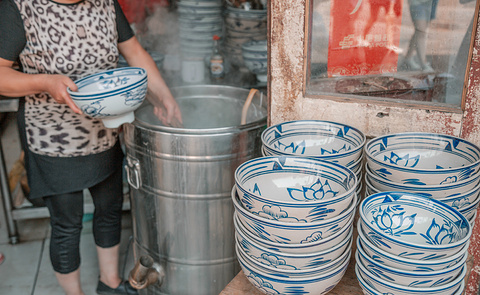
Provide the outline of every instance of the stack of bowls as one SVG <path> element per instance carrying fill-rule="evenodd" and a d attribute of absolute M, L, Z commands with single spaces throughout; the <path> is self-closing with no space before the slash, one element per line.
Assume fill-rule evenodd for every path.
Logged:
<path fill-rule="evenodd" d="M 233 4 L 227 1 L 224 15 L 225 27 L 225 42 L 224 46 L 227 57 L 232 65 L 239 67 L 243 67 L 244 63 L 242 55 L 242 45 L 247 42 L 255 40 L 267 40 L 267 11 L 265 6 L 264 9 L 247 9 L 235 7 Z"/>
<path fill-rule="evenodd" d="M 232 199 L 235 207 L 234 220 L 236 236 L 236 246 L 239 262 L 248 280 L 261 291 L 268 294 L 323 294 L 334 288 L 343 276 L 350 261 L 352 241 L 353 223 L 356 206 L 356 195 L 355 190 L 357 179 L 354 173 L 341 165 L 320 160 L 298 157 L 279 156 L 256 158 L 243 163 L 235 170 L 235 185 L 232 190 Z"/>
<path fill-rule="evenodd" d="M 206 57 L 211 55 L 214 43 L 213 38 L 214 35 L 223 36 L 223 5 L 221 0 L 179 0 L 178 5 L 179 35 L 182 55 L 188 57 Z"/>
<path fill-rule="evenodd" d="M 378 137 L 371 140 L 365 145 L 366 163 L 366 195 L 374 193 L 389 191 L 399 191 L 417 193 L 440 201 L 454 208 L 464 215 L 471 224 L 474 222 L 480 199 L 480 148 L 474 144 L 466 140 L 451 136 L 431 133 L 399 133 Z"/>
<path fill-rule="evenodd" d="M 256 75 L 257 79 L 261 82 L 267 82 L 268 59 L 267 58 L 267 40 L 263 40 L 259 41 L 251 41 L 247 42 L 242 45 L 242 55 L 245 66 L 249 71 Z"/>
<path fill-rule="evenodd" d="M 469 239 L 473 228 L 461 213 L 439 201 L 417 194 L 401 192 L 383 192 L 368 196 L 360 205 L 360 218 L 357 226 L 358 232 L 355 269 L 360 285 L 366 294 L 397 294 L 401 295 L 440 294 L 461 294 L 464 290 L 464 281 L 467 270 L 466 261 L 468 254 Z"/>
<path fill-rule="evenodd" d="M 365 135 L 359 130 L 351 126 L 339 123 L 319 120 L 297 120 L 282 123 L 271 126 L 264 130 L 261 137 L 262 143 L 262 152 L 264 156 L 268 156 L 283 155 L 309 157 L 339 164 L 344 166 L 353 171 L 359 180 L 363 179 L 363 150 L 365 145 L 366 139 Z M 358 180 L 356 190 L 359 197 L 362 189 L 362 182 Z"/>

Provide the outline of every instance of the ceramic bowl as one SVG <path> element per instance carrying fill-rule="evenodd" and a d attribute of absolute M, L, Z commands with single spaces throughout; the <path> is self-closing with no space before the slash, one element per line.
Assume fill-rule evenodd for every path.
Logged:
<path fill-rule="evenodd" d="M 231 15 L 227 12 L 225 15 L 225 26 L 227 30 L 244 31 L 248 32 L 258 30 L 267 30 L 267 16 L 265 15 L 261 17 L 257 18 L 253 18 L 237 17 Z"/>
<path fill-rule="evenodd" d="M 418 271 L 397 269 L 383 264 L 374 259 L 377 257 L 370 257 L 363 249 L 359 243 L 357 243 L 356 253 L 357 263 L 362 265 L 370 272 L 376 275 L 383 280 L 404 286 L 425 288 L 426 287 L 433 287 L 445 285 L 454 280 L 463 271 L 466 266 L 464 261 L 445 269 L 434 271 Z"/>
<path fill-rule="evenodd" d="M 351 248 L 353 231 L 351 230 L 344 240 L 341 241 L 332 247 L 325 250 L 301 254 L 283 253 L 279 251 L 273 250 L 263 246 L 252 239 L 240 229 L 236 227 L 235 235 L 237 244 L 241 249 L 250 259 L 254 260 L 258 263 L 281 269 L 290 270 L 304 270 L 317 268 L 328 264 L 340 257 L 346 250 Z"/>
<path fill-rule="evenodd" d="M 309 156 L 313 156 L 317 158 L 337 163 L 348 167 L 362 157 L 366 138 L 364 134 L 359 130 L 353 127 L 344 124 L 332 122 L 316 120 L 297 120 L 277 124 L 269 127 L 262 132 L 261 140 L 265 150 L 286 155 Z"/>
<path fill-rule="evenodd" d="M 118 127 L 124 123 L 130 123 L 134 121 L 134 112 L 142 103 L 146 97 L 147 89 L 147 74 L 144 69 L 135 67 L 125 67 L 105 71 L 88 76 L 75 81 L 79 91 L 71 91 L 68 87 L 67 90 L 73 101 L 82 111 L 86 115 L 95 118 L 101 118 L 106 128 L 114 128 Z"/>
<path fill-rule="evenodd" d="M 242 53 L 244 58 L 261 59 L 266 59 L 267 57 L 267 40 L 262 40 L 258 41 L 250 41 L 243 44 L 242 45 Z"/>
<path fill-rule="evenodd" d="M 235 185 L 242 206 L 251 213 L 262 218 L 276 221 L 296 223 L 300 222 L 316 222 L 333 218 L 345 211 L 351 205 L 357 186 L 357 179 L 355 174 L 347 168 L 337 164 L 315 159 L 298 157 L 279 156 L 281 157 L 263 157 L 251 159 L 238 166 L 234 173 Z"/>
<path fill-rule="evenodd" d="M 239 253 L 238 258 L 241 267 L 247 279 L 261 292 L 267 294 L 288 294 L 293 292 L 296 294 L 313 294 L 317 295 L 326 294 L 335 287 L 344 275 L 348 266 L 350 258 L 346 259 L 338 268 L 322 274 L 310 276 L 298 277 L 291 277 L 287 275 L 283 277 L 270 275 L 257 268 L 253 265 L 249 263 L 245 257 L 240 254 Z"/>
<path fill-rule="evenodd" d="M 228 17 L 246 19 L 252 19 L 263 20 L 266 18 L 267 14 L 267 10 L 265 9 L 261 10 L 259 9 L 255 9 L 247 10 L 239 8 L 236 8 L 230 5 L 226 5 L 225 15 Z"/>
<path fill-rule="evenodd" d="M 290 244 L 297 244 L 310 243 L 327 237 L 334 234 L 350 223 L 352 223 L 356 207 L 356 196 L 347 209 L 341 214 L 329 219 L 315 222 L 305 223 L 299 222 L 295 223 L 289 222 L 285 222 L 264 218 L 248 211 L 242 207 L 236 194 L 232 192 L 232 199 L 239 219 L 246 229 L 246 230 L 263 239 L 274 242 Z"/>
<path fill-rule="evenodd" d="M 390 253 L 413 259 L 426 260 L 440 259 L 453 255 L 458 252 L 468 243 L 472 230 L 470 224 L 460 212 L 441 202 L 418 194 L 399 192 L 383 192 L 368 196 L 361 202 L 359 210 L 361 225 L 368 240 L 381 249 Z"/>
<path fill-rule="evenodd" d="M 475 202 L 458 210 L 468 221 L 472 218 L 477 211 L 479 204 L 480 196 Z"/>
<path fill-rule="evenodd" d="M 471 190 L 464 193 L 455 194 L 447 197 L 435 197 L 430 193 L 425 193 L 418 191 L 413 190 L 410 192 L 419 194 L 431 198 L 436 199 L 460 211 L 471 207 L 477 205 L 480 200 L 480 184 L 476 184 L 478 185 Z M 371 184 L 369 177 L 365 177 L 366 192 L 370 195 L 376 193 L 383 192 Z M 409 192 L 405 189 L 395 189 L 395 191 L 402 191 Z"/>
<path fill-rule="evenodd" d="M 327 252 L 331 249 L 333 249 L 351 236 L 353 231 L 353 226 L 352 222 L 335 233 L 325 238 L 319 239 L 310 243 L 289 244 L 269 241 L 261 238 L 255 235 L 246 228 L 239 219 L 237 213 L 234 213 L 234 223 L 236 232 L 246 237 L 255 244 L 272 251 L 288 254 L 292 254 L 309 255 L 313 253 L 318 253 Z"/>
<path fill-rule="evenodd" d="M 252 73 L 256 75 L 257 79 L 261 82 L 267 82 L 268 63 L 268 59 L 266 58 L 253 58 L 247 57 L 242 53 L 243 61 L 246 68 Z"/>
<path fill-rule="evenodd" d="M 480 167 L 480 148 L 467 140 L 451 136 L 431 133 L 398 133 L 374 138 L 365 145 L 365 151 L 367 162 L 372 172 L 379 176 L 396 183 L 419 185 L 438 185 L 457 182 L 471 177 L 477 173 Z"/>
<path fill-rule="evenodd" d="M 339 256 L 333 260 L 325 264 L 311 268 L 305 269 L 301 269 L 287 268 L 287 265 L 282 268 L 278 267 L 274 264 L 265 264 L 250 256 L 245 253 L 241 247 L 237 243 L 236 247 L 236 251 L 241 253 L 241 254 L 245 259 L 247 263 L 260 270 L 266 274 L 274 276 L 283 277 L 287 276 L 292 277 L 298 277 L 303 278 L 308 276 L 312 276 L 324 274 L 337 268 L 348 258 L 350 258 L 351 254 L 351 242 L 348 248 Z M 273 263 L 284 263 L 278 260 Z M 267 259 L 271 259 L 276 260 L 272 256 Z"/>
<path fill-rule="evenodd" d="M 358 222 L 357 227 L 358 235 L 357 242 L 366 254 L 370 257 L 374 258 L 376 262 L 386 266 L 407 271 L 417 272 L 421 271 L 426 272 L 432 272 L 444 270 L 456 265 L 465 263 L 468 256 L 468 243 L 458 252 L 454 255 L 448 256 L 442 259 L 428 260 L 429 259 L 424 260 L 412 259 L 408 257 L 404 257 L 384 251 L 369 241 L 369 240 L 364 233 L 360 222 Z"/>
<path fill-rule="evenodd" d="M 480 178 L 480 174 L 478 173 L 469 178 L 457 182 L 438 185 L 428 185 L 406 184 L 394 182 L 374 174 L 371 170 L 369 164 L 367 164 L 365 169 L 367 181 L 378 190 L 383 191 L 402 191 L 420 194 L 436 199 L 440 199 L 452 197 L 460 194 L 464 194 L 476 188 L 479 184 Z"/>
<path fill-rule="evenodd" d="M 460 275 L 450 282 L 440 286 L 429 287 L 407 286 L 399 285 L 383 279 L 378 276 L 378 274 L 370 272 L 367 268 L 360 263 L 356 263 L 355 267 L 358 274 L 366 283 L 382 294 L 409 295 L 449 295 L 458 293 L 463 287 L 463 281 L 466 274 L 466 267 L 463 267 Z M 359 260 L 358 255 L 356 255 L 357 261 Z"/>

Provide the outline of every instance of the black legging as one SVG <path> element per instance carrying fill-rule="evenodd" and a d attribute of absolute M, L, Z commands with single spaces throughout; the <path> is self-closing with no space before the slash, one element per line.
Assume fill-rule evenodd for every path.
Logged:
<path fill-rule="evenodd" d="M 79 246 L 84 210 L 83 191 L 68 193 L 43 198 L 50 212 L 51 224 L 50 258 L 54 270 L 59 273 L 64 274 L 70 273 L 78 269 L 80 265 L 80 257 Z M 119 244 L 121 231 L 121 218 L 123 198 L 122 187 L 122 169 L 119 169 L 105 180 L 89 189 L 92 197 L 95 208 L 93 220 L 93 233 L 96 245 L 103 248 L 108 248 Z"/>

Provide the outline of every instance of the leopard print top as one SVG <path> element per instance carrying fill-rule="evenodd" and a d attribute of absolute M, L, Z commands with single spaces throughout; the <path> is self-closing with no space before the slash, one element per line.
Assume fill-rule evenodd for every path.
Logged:
<path fill-rule="evenodd" d="M 62 4 L 47 0 L 15 0 L 23 19 L 27 43 L 19 57 L 25 73 L 34 74 L 61 74 L 69 76 L 74 81 L 85 76 L 98 72 L 116 67 L 118 59 L 116 20 L 115 11 L 113 0 L 86 0 L 73 4 Z M 100 120 L 76 114 L 65 104 L 58 104 L 47 92 L 25 97 L 25 122 L 29 147 L 32 152 L 43 155 L 59 157 L 80 156 L 99 153 L 112 147 L 116 142 L 118 135 L 118 129 L 107 129 Z"/>

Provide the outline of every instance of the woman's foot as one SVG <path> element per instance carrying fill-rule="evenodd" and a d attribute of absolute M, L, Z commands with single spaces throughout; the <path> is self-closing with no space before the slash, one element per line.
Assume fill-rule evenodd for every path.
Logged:
<path fill-rule="evenodd" d="M 409 57 L 411 58 L 405 58 L 405 60 L 404 62 L 408 70 L 418 71 L 423 69 L 422 68 L 422 67 L 414 61 L 413 57 Z"/>
<path fill-rule="evenodd" d="M 136 289 L 132 287 L 128 281 L 122 281 L 119 286 L 115 289 L 110 287 L 99 280 L 98 283 L 96 291 L 98 295 L 137 295 L 138 293 Z"/>
<path fill-rule="evenodd" d="M 0 252 L 0 265 L 4 262 L 5 258 L 4 254 Z"/>

